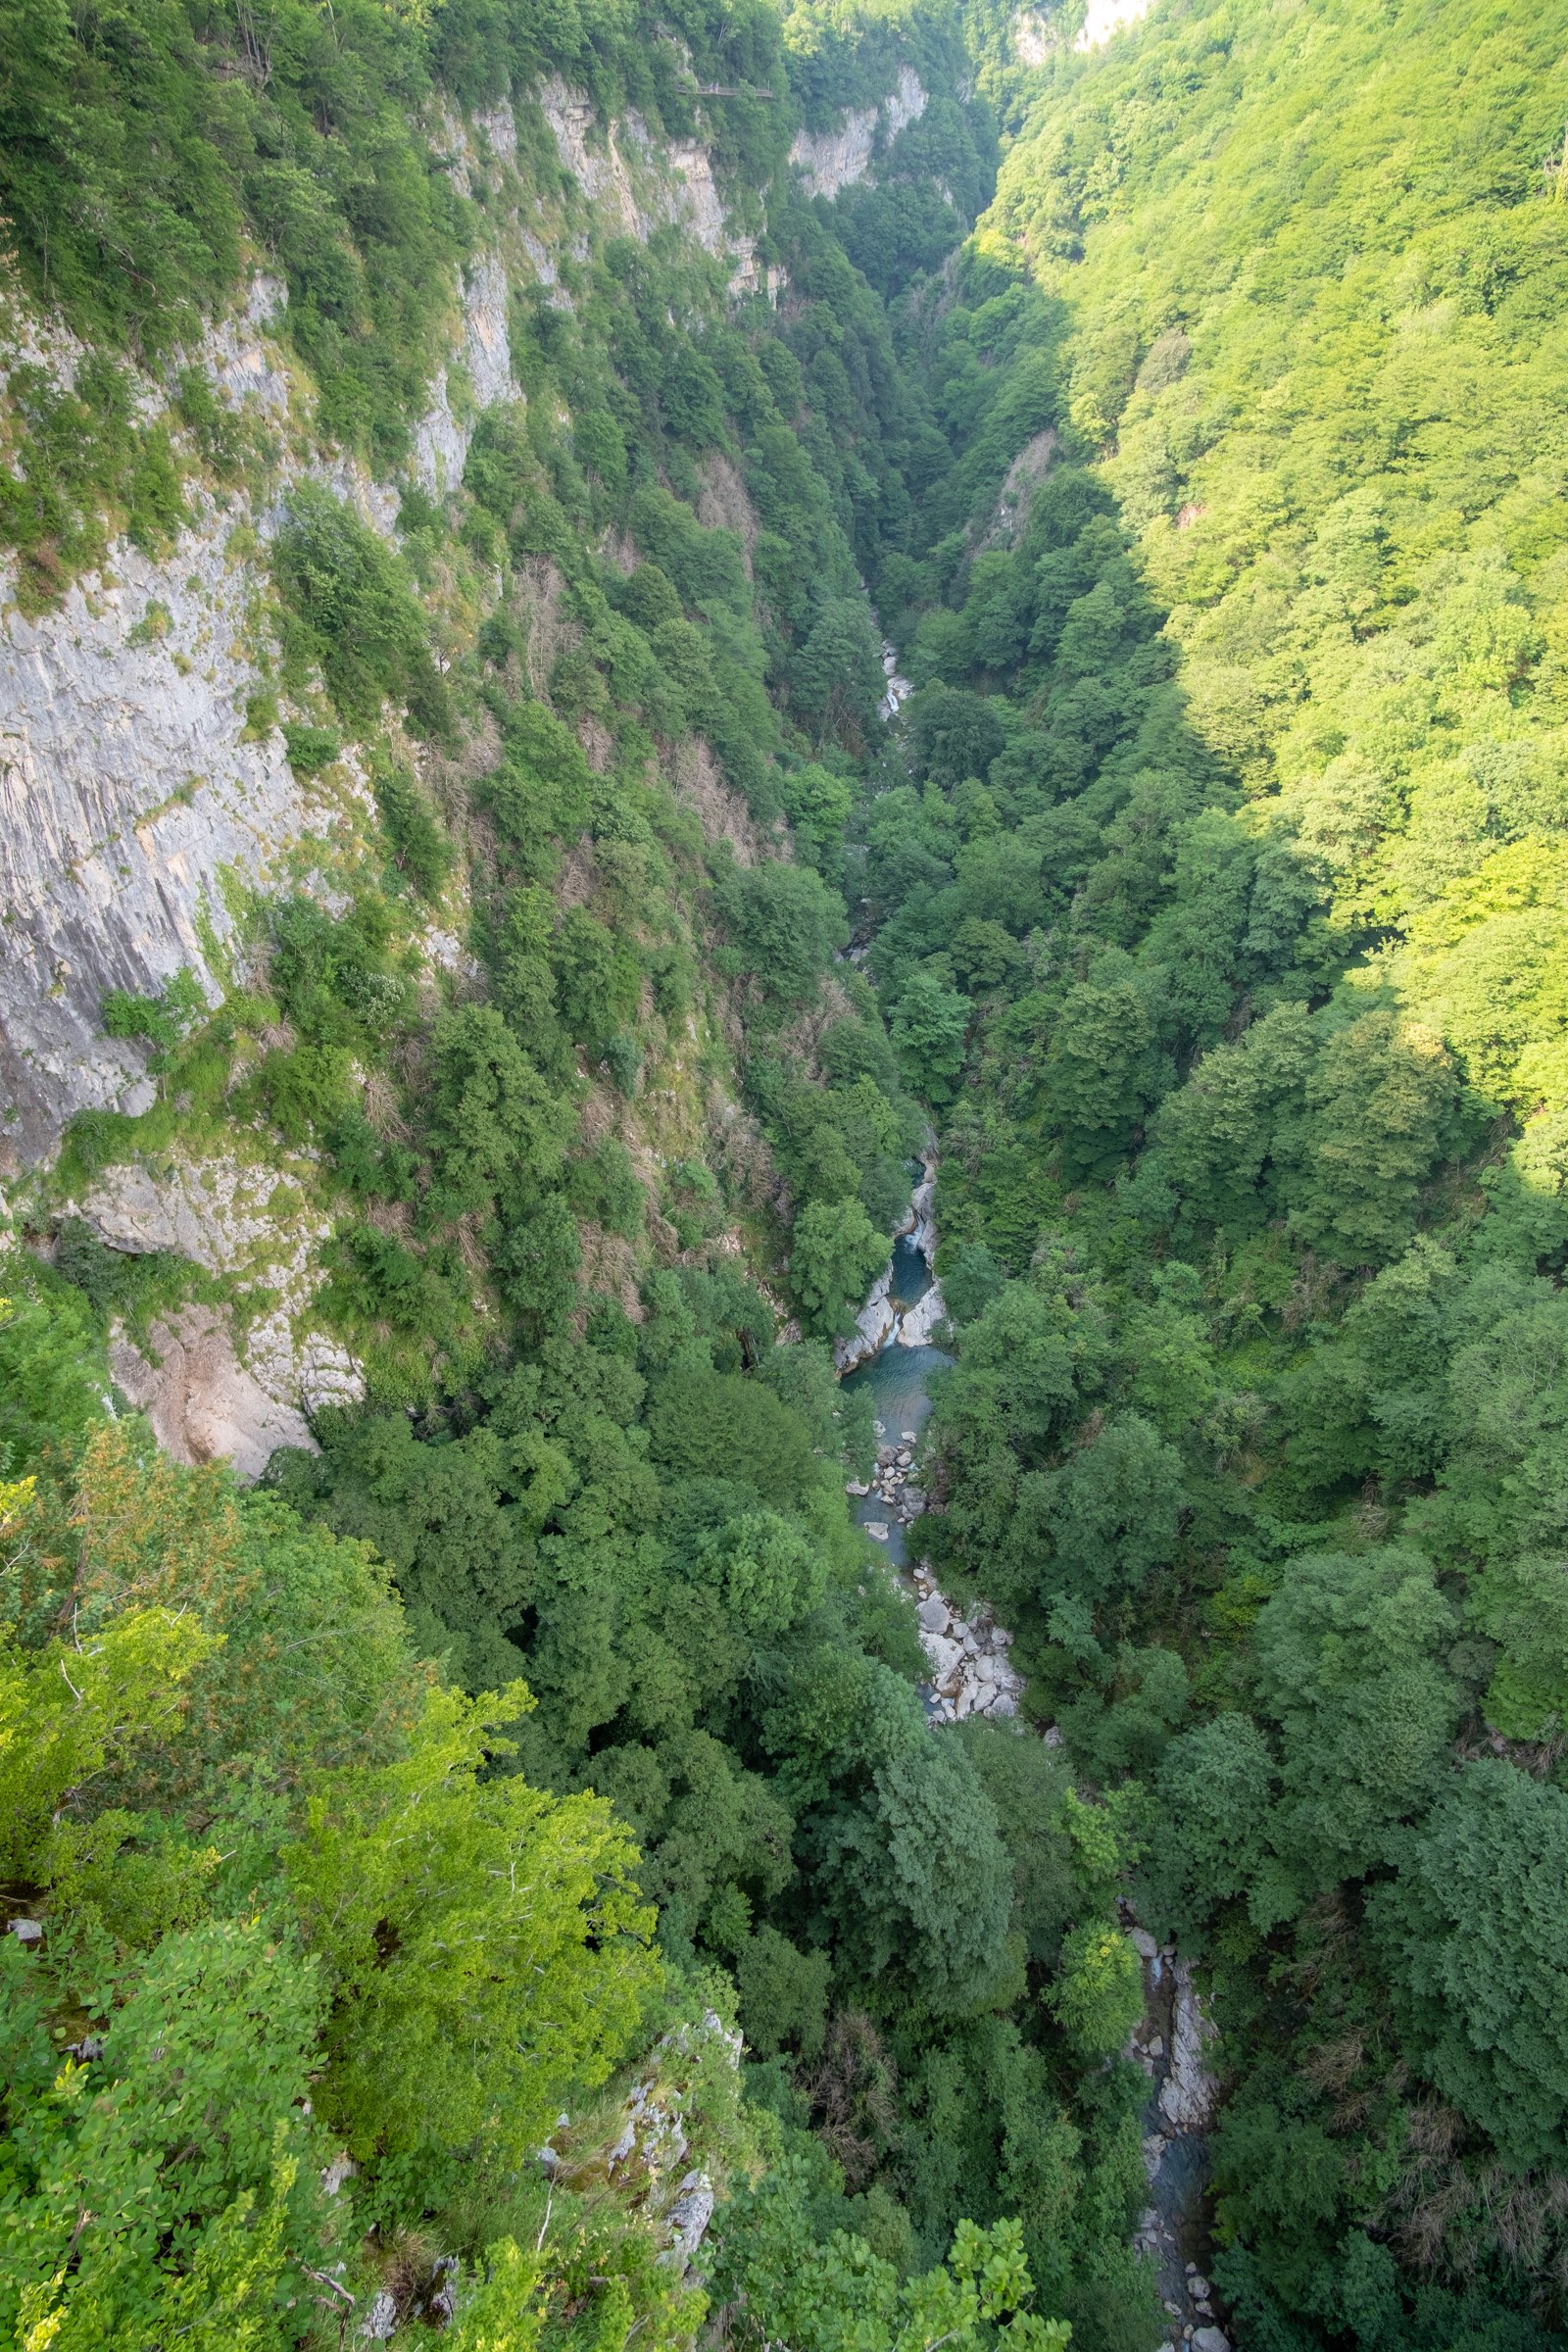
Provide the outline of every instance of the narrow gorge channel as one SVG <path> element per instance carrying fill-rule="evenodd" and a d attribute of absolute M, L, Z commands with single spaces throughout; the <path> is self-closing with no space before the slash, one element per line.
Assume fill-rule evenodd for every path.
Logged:
<path fill-rule="evenodd" d="M 1018 1717 L 1024 1685 L 1009 1657 L 1013 1637 L 983 1600 L 963 1614 L 940 1591 L 922 1552 L 917 1526 L 927 1504 L 918 1461 L 921 1438 L 932 1410 L 931 1381 L 956 1358 L 933 1342 L 946 1310 L 934 1268 L 936 1157 L 928 1152 L 889 1262 L 837 1353 L 843 1387 L 869 1397 L 878 1450 L 871 1479 L 848 1482 L 855 1519 L 884 1550 L 895 1578 L 915 1602 L 920 1640 L 932 1670 L 921 1693 L 932 1723 Z M 1204 2271 L 1209 2239 L 1203 2197 L 1208 2176 L 1207 2140 L 1218 2086 L 1207 2060 L 1214 2034 L 1187 1962 L 1149 1934 L 1124 1900 L 1118 1909 L 1143 1965 L 1144 2014 L 1125 2052 L 1150 2079 L 1142 2125 L 1150 2192 L 1134 2244 L 1152 2258 L 1172 2342 L 1201 2352 L 1230 2352 Z M 1052 1746 L 1061 1745 L 1061 1732 L 1052 1723 L 1040 1735 Z"/>

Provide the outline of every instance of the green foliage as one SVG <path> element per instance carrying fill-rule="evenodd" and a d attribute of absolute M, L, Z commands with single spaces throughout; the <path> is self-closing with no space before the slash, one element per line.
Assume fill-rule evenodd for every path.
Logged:
<path fill-rule="evenodd" d="M 1091 1921 L 1070 1931 L 1062 1943 L 1058 1978 L 1048 1993 L 1052 2008 L 1074 2046 L 1087 2058 L 1105 2057 L 1124 2046 L 1143 2009 L 1141 1961 L 1129 1938 L 1115 1927 Z"/>
<path fill-rule="evenodd" d="M 911 973 L 893 1010 L 891 1033 L 907 1084 L 936 1103 L 951 1102 L 961 1067 L 969 1015 L 963 1000 L 936 971 L 927 966 Z"/>
<path fill-rule="evenodd" d="M 1568 2022 L 1563 2003 L 1564 1917 L 1562 1848 L 1568 1830 L 1568 1800 L 1556 1787 L 1539 1785 L 1506 1764 L 1488 1760 L 1466 1766 L 1443 1790 L 1429 1818 L 1401 1853 L 1398 1878 L 1371 1897 L 1371 1922 L 1394 1974 L 1396 2011 L 1409 2047 L 1445 2096 L 1490 2134 L 1511 2168 L 1549 2160 L 1560 2139 L 1568 2081 Z"/>
<path fill-rule="evenodd" d="M 877 642 L 870 616 L 861 599 L 845 597 L 824 603 L 790 667 L 795 699 L 820 729 L 863 735 L 873 727 L 884 688 Z"/>
<path fill-rule="evenodd" d="M 1564 219 L 1539 165 L 1561 141 L 1540 78 L 1550 37 L 1488 11 L 1322 14 L 1307 55 L 1287 10 L 1202 7 L 1024 75 L 999 19 L 975 30 L 1013 111 L 997 202 L 936 294 L 906 287 L 927 216 L 857 192 L 850 249 L 901 302 L 897 335 L 907 399 L 931 421 L 912 513 L 879 517 L 865 570 L 917 689 L 850 820 L 906 1081 L 942 1117 L 941 1268 L 958 1348 L 925 1438 L 931 1557 L 1008 1612 L 1033 1705 L 1059 1722 L 1073 1762 L 1135 1813 L 1144 1916 L 1210 1965 L 1234 2083 L 1215 2143 L 1219 2269 L 1237 2340 L 1296 2347 L 1522 2340 L 1556 2317 L 1553 2224 L 1524 2252 L 1476 2185 L 1557 2160 L 1546 1897 L 1522 1914 L 1549 1840 L 1560 1722 L 1562 1342 L 1544 1284 L 1561 1271 L 1560 843 L 1559 527 L 1538 460 L 1561 367 L 1540 326 L 1562 287 Z M 1494 2306 L 1406 2267 L 1414 2230 Z M 1410 333 L 1440 393 L 1409 439 Z M 1440 2157 L 1421 2138 L 1436 2102 L 1463 2119 Z M 1103 1901 L 1130 1855 L 1077 1859 Z M 925 1004 L 950 1005 L 953 1043 L 919 1033 Z"/>
<path fill-rule="evenodd" d="M 1021 1936 L 1031 1962 L 1048 1963 L 1055 1959 L 1063 1931 L 1079 1899 L 1079 1880 L 1074 1868 L 1074 1849 L 1063 1809 L 1071 1788 L 1066 1769 L 1053 1751 L 1020 1725 L 988 1723 L 972 1719 L 958 1733 L 996 1811 L 999 1829 L 1011 1863 L 1013 1931 Z"/>
<path fill-rule="evenodd" d="M 818 2352 L 837 2352 L 852 2344 L 876 2352 L 929 2352 L 938 2341 L 973 2349 L 994 2344 L 1017 2352 L 1058 2352 L 1072 2336 L 1064 2323 L 1046 2322 L 1026 2308 L 1034 2294 L 1017 2222 L 1002 2221 L 989 2232 L 965 2224 L 955 2238 L 949 2264 L 906 2283 L 863 2240 L 843 2230 L 821 2241 L 811 2231 L 808 2177 L 799 2162 L 775 2168 L 759 2189 L 734 2201 L 725 2223 L 714 2288 L 738 2306 L 736 2332 L 742 2342 L 762 2344 L 774 2324 L 789 2329 L 788 2340 Z"/>
<path fill-rule="evenodd" d="M 408 770 L 395 766 L 377 774 L 375 784 L 377 806 L 399 867 L 408 875 L 418 895 L 427 901 L 438 896 L 452 863 L 452 849 L 427 797 Z M 291 762 L 297 765 L 291 745 Z"/>
<path fill-rule="evenodd" d="M 73 574 L 103 560 L 112 532 L 122 528 L 144 553 L 164 554 L 186 516 L 179 468 L 165 421 L 137 417 L 131 376 L 104 353 L 89 353 L 69 391 L 54 385 L 41 368 L 24 365 L 11 371 L 7 390 L 21 427 L 20 463 L 0 482 L 0 542 L 19 556 L 19 602 L 33 614 L 58 602 Z M 27 34 L 12 29 L 13 53 L 36 64 Z M 50 30 L 65 35 L 65 10 Z"/>
<path fill-rule="evenodd" d="M 103 1387 L 90 1322 L 79 1301 L 68 1296 L 0 1298 L 0 1464 L 10 1481 L 31 1472 L 45 1455 L 74 1454 L 103 1411 Z"/>
<path fill-rule="evenodd" d="M 1392 1826 L 1424 1809 L 1436 1792 L 1454 1724 L 1457 1694 L 1440 1656 L 1453 1630 L 1453 1613 L 1421 1555 L 1389 1548 L 1358 1555 L 1323 1553 L 1302 1555 L 1257 1620 L 1256 1663 L 1260 1699 L 1280 1725 L 1282 1745 L 1280 1838 L 1285 1854 L 1321 1883 L 1365 1869 L 1384 1851 Z"/>
<path fill-rule="evenodd" d="M 6 1825 L 0 1858 L 11 1873 L 22 1876 L 36 1861 L 53 1816 L 79 1784 L 126 1761 L 126 1751 L 167 1732 L 178 1709 L 180 1689 L 206 1648 L 200 1625 L 160 1610 L 139 1610 L 103 1630 L 74 1657 L 58 1642 L 33 1660 L 11 1654 L 4 1659 L 0 1697 L 0 1784 L 3 1788 Z"/>
<path fill-rule="evenodd" d="M 847 932 L 842 904 L 811 869 L 771 862 L 749 868 L 735 866 L 714 885 L 714 908 L 732 943 L 722 956 L 732 970 L 753 980 L 764 998 L 789 1007 L 810 998 L 835 950 L 845 943 Z"/>
<path fill-rule="evenodd" d="M 104 998 L 99 1018 L 106 1036 L 145 1039 L 152 1048 L 148 1066 L 155 1070 L 167 1069 L 170 1057 L 193 1025 L 208 1009 L 204 991 L 195 973 L 184 966 L 156 997 L 138 997 L 122 991 L 110 991 Z"/>
<path fill-rule="evenodd" d="M 286 722 L 283 727 L 289 764 L 296 777 L 307 781 L 318 774 L 337 758 L 341 749 L 339 739 L 328 730 L 304 722 Z"/>
<path fill-rule="evenodd" d="M 129 1637 L 127 1611 L 161 1611 L 177 1656 L 193 1645 L 176 1679 L 181 1697 L 177 1723 L 145 1704 L 126 1718 L 143 1726 L 134 1754 L 96 1769 L 93 1788 L 146 1800 L 217 1803 L 223 1785 L 248 1774 L 292 1787 L 311 1769 L 384 1752 L 416 1713 L 425 1676 L 416 1663 L 384 1573 L 363 1547 L 306 1528 L 271 1495 L 236 1496 L 220 1472 L 186 1473 L 159 1455 L 144 1460 L 123 1424 L 98 1424 L 73 1471 L 70 1522 L 76 1531 L 71 1569 L 43 1544 L 23 1552 L 9 1611 L 29 1642 L 39 1640 L 69 1606 L 78 1629 L 101 1626 L 106 1658 Z"/>
<path fill-rule="evenodd" d="M 297 669 L 317 668 L 345 725 L 362 736 L 377 726 L 386 700 L 405 707 L 417 731 L 439 739 L 451 727 L 444 691 L 429 651 L 427 624 L 399 560 L 380 537 L 348 507 L 317 484 L 299 484 L 289 493 L 285 520 L 273 546 L 274 576 L 286 612 L 285 659 Z"/>
<path fill-rule="evenodd" d="M 822 1596 L 826 1568 L 800 1530 L 774 1511 L 748 1513 L 703 1541 L 694 1559 L 700 1577 L 721 1586 L 727 1608 L 749 1632 L 781 1634 L 807 1614 Z"/>
<path fill-rule="evenodd" d="M 830 1338 L 850 1328 L 870 1281 L 886 1262 L 889 1246 L 858 1200 L 822 1201 L 812 1201 L 800 1213 L 793 1228 L 790 1281 L 807 1332 Z"/>
<path fill-rule="evenodd" d="M 1171 1740 L 1160 1759 L 1156 1787 L 1165 1817 L 1145 1869 L 1158 1917 L 1171 1923 L 1183 1941 L 1196 1941 L 1218 1906 L 1245 1895 L 1260 1873 L 1264 1859 L 1275 1774 L 1269 1749 L 1256 1725 L 1244 1714 L 1227 1713 Z"/>
<path fill-rule="evenodd" d="M 553 1092 L 494 1007 L 471 1004 L 438 1017 L 431 1034 L 432 1084 L 429 1122 L 430 1142 L 443 1207 L 449 1216 L 487 1208 L 498 1196 L 538 1185 L 559 1170 L 574 1125 L 570 1105 Z"/>
<path fill-rule="evenodd" d="M 317 1964 L 276 1942 L 262 1923 L 214 1920 L 163 1940 L 102 2034 L 102 2054 L 89 2066 L 59 2060 L 43 2025 L 43 1968 L 7 1940 L 8 2076 L 14 2171 L 0 2230 L 0 2313 L 30 2341 L 83 2346 L 117 2340 L 154 2342 L 196 2326 L 216 2345 L 220 2323 L 234 2328 L 225 2340 L 270 2346 L 283 2341 L 273 2318 L 283 2278 L 302 2287 L 301 2264 L 322 2251 L 322 2200 L 311 2166 L 318 2153 L 307 2094 L 323 2001 Z"/>
<path fill-rule="evenodd" d="M 1142 1415 L 1129 1411 L 1110 1415 L 1089 1442 L 1076 1447 L 1059 1470 L 1035 1477 L 1019 1503 L 1050 1545 L 1050 1563 L 1042 1573 L 1042 1594 L 1048 1601 L 1062 1593 L 1097 1601 L 1123 1588 L 1137 1589 L 1174 1550 L 1183 1503 L 1180 1457 Z"/>
<path fill-rule="evenodd" d="M 519 1686 L 495 1700 L 466 1703 L 450 1692 L 432 1692 L 405 1758 L 381 1768 L 343 1767 L 312 1794 L 301 1838 L 282 1855 L 290 1886 L 332 1997 L 324 2041 L 334 2063 L 327 2102 L 355 2151 L 477 2147 L 514 2167 L 541 2140 L 564 2095 L 599 2086 L 626 2049 L 658 1972 L 646 1949 L 654 1921 L 629 1879 L 635 1850 L 605 1805 L 589 1797 L 550 1798 L 514 1776 L 479 1784 L 476 1775 L 488 1756 L 509 1751 L 493 1731 L 528 1703 Z"/>
<path fill-rule="evenodd" d="M 845 1851 L 883 1853 L 882 1870 L 861 1894 L 878 1960 L 883 1965 L 896 1952 L 918 1973 L 937 2011 L 961 2008 L 994 1989 L 1004 1964 L 1010 1889 L 1006 1859 L 983 1789 L 967 1759 L 956 1748 L 924 1742 L 894 1756 L 876 1775 L 877 1814 L 871 1840 L 858 1834 Z"/>
<path fill-rule="evenodd" d="M 587 1158 L 574 1163 L 567 1178 L 573 1206 L 579 1215 L 591 1218 L 625 1239 L 635 1239 L 644 1222 L 646 1198 L 627 1149 L 614 1138 L 606 1136 Z"/>

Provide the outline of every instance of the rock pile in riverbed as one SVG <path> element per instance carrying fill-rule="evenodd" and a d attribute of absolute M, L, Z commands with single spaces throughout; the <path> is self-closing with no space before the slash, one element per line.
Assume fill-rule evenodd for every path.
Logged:
<path fill-rule="evenodd" d="M 975 1715 L 994 1717 L 1015 1716 L 1023 1686 L 1008 1657 L 1012 1633 L 997 1625 L 988 1604 L 981 1604 L 966 1621 L 938 1590 L 927 1566 L 921 1562 L 912 1568 L 920 1639 L 932 1669 L 928 1690 L 933 1720 L 950 1723 Z M 889 1519 L 863 1521 L 865 1532 L 878 1542 L 889 1543 L 895 1518 L 906 1531 L 924 1511 L 926 1495 L 912 1481 L 915 1431 L 902 1430 L 895 1444 L 878 1421 L 879 1445 L 873 1482 L 849 1481 L 846 1492 L 859 1499 L 873 1494 L 888 1507 Z"/>
<path fill-rule="evenodd" d="M 912 1573 L 917 1596 L 920 1639 L 931 1665 L 932 1713 L 937 1722 L 960 1721 L 972 1715 L 995 1718 L 1015 1716 L 1023 1686 L 1007 1655 L 1013 1636 L 995 1623 L 988 1606 L 981 1604 L 967 1620 L 957 1614 L 937 1588 L 927 1568 L 917 1564 Z"/>
<path fill-rule="evenodd" d="M 875 1425 L 880 1440 L 872 1482 L 849 1481 L 846 1492 L 858 1499 L 873 1494 L 888 1506 L 890 1515 L 907 1529 L 924 1508 L 925 1494 L 911 1483 L 915 1431 L 903 1431 L 897 1444 L 886 1441 L 882 1423 Z M 879 1542 L 888 1542 L 890 1530 L 887 1521 L 865 1521 L 866 1532 Z"/>
<path fill-rule="evenodd" d="M 1170 2328 L 1169 2342 L 1187 2352 L 1230 2352 L 1229 2339 L 1216 2320 L 1211 2287 L 1188 2253 L 1186 2240 L 1194 2205 L 1192 2165 L 1195 2143 L 1210 2123 L 1219 2085 L 1208 2061 L 1215 2031 L 1204 2010 L 1188 1961 L 1177 1958 L 1173 1944 L 1158 1944 L 1123 1902 L 1118 1909 L 1143 1965 L 1145 2006 L 1126 2052 L 1150 2078 L 1152 2093 L 1143 2147 L 1151 2197 L 1134 2237 L 1135 2250 L 1152 2257 Z M 1168 2162 L 1178 2166 L 1175 2181 L 1165 2172 Z"/>

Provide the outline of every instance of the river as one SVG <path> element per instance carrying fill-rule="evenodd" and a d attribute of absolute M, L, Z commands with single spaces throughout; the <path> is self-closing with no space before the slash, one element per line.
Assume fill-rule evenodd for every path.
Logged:
<path fill-rule="evenodd" d="M 927 1156 L 890 1263 L 869 1294 L 853 1335 L 839 1346 L 843 1387 L 870 1396 L 879 1444 L 874 1479 L 850 1482 L 849 1493 L 856 1519 L 883 1550 L 897 1579 L 914 1601 L 931 1675 L 921 1693 L 932 1722 L 1017 1716 L 1024 1689 L 1008 1658 L 1012 1637 L 984 1603 L 960 1615 L 934 1585 L 917 1534 L 925 1496 L 917 1482 L 919 1441 L 932 1409 L 930 1380 L 956 1359 L 929 1341 L 943 1308 L 933 1272 L 935 1158 Z M 1194 2352 L 1230 2352 L 1200 2267 L 1209 2241 L 1203 2195 L 1208 2174 L 1206 2137 L 1217 2088 L 1206 2060 L 1212 2033 L 1188 1965 L 1142 1929 L 1124 1902 L 1121 1921 L 1141 1953 L 1145 2014 L 1125 2054 L 1144 2070 L 1151 2085 L 1143 2121 L 1150 2202 L 1140 2220 L 1134 2243 L 1152 2258 L 1173 2346 Z M 1053 1746 L 1060 1743 L 1060 1731 L 1049 1724 L 1041 1734 Z"/>
<path fill-rule="evenodd" d="M 843 1387 L 870 1397 L 879 1441 L 891 1443 L 898 1448 L 914 1446 L 932 1409 L 929 1385 L 933 1375 L 956 1359 L 932 1345 L 906 1346 L 895 1334 L 882 1343 L 876 1353 L 844 1376 Z M 903 1313 L 929 1295 L 934 1278 L 913 1235 L 904 1235 L 895 1244 L 886 1299 L 902 1324 Z M 889 1560 L 902 1571 L 907 1565 L 906 1530 L 897 1514 L 891 1516 L 874 1491 L 868 1495 L 851 1497 L 856 1518 L 862 1527 L 887 1526 L 885 1547 Z"/>

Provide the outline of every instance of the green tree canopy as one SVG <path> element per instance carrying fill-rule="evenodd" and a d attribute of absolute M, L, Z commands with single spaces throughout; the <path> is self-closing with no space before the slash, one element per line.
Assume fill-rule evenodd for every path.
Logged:
<path fill-rule="evenodd" d="M 735 970 L 755 980 L 764 997 L 784 1005 L 801 1004 L 812 993 L 819 976 L 848 936 L 842 904 L 812 869 L 774 861 L 748 868 L 736 866 L 719 880 L 713 892 L 714 908 L 733 945 L 727 952 Z"/>
<path fill-rule="evenodd" d="M 1395 1977 L 1398 2012 L 1411 2056 L 1444 2094 L 1489 2133 L 1515 2169 L 1551 2160 L 1561 2143 L 1568 2104 L 1568 1795 L 1491 1759 L 1465 1765 L 1440 1793 L 1429 1820 L 1400 1846 L 1398 1876 L 1368 1898 L 1374 1934 Z"/>

